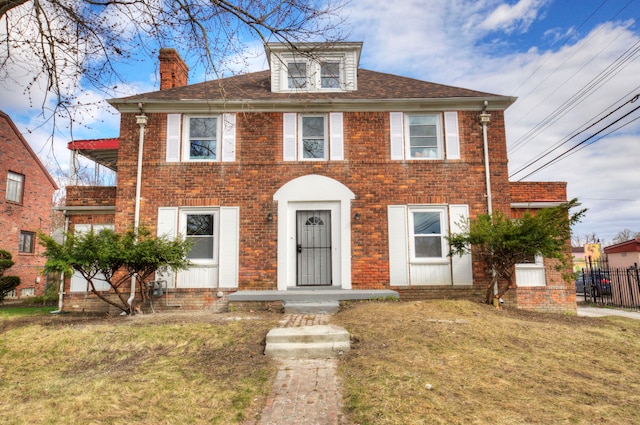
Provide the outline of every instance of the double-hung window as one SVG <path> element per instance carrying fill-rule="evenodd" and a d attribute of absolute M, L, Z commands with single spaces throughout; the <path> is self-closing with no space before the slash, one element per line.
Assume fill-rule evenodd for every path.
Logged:
<path fill-rule="evenodd" d="M 420 208 L 410 209 L 409 221 L 411 234 L 410 238 L 412 260 L 422 261 L 437 260 L 445 259 L 447 255 L 445 235 L 446 235 L 446 212 L 445 208 Z"/>
<path fill-rule="evenodd" d="M 35 237 L 35 232 L 22 231 L 20 232 L 19 247 L 18 251 L 21 253 L 34 253 Z"/>
<path fill-rule="evenodd" d="M 326 89 L 336 89 L 340 88 L 340 62 L 322 62 L 320 65 L 320 78 L 321 88 Z"/>
<path fill-rule="evenodd" d="M 417 113 L 390 112 L 390 152 L 392 160 L 461 160 L 460 145 L 460 138 L 458 124 L 458 115 L 456 111 L 447 111 L 440 113 Z"/>
<path fill-rule="evenodd" d="M 186 238 L 193 244 L 187 256 L 188 259 L 195 264 L 210 264 L 215 262 L 216 258 L 216 215 L 214 211 L 210 210 L 187 210 L 183 212 L 183 217 L 185 229 L 184 233 Z"/>
<path fill-rule="evenodd" d="M 307 62 L 290 62 L 287 64 L 288 78 L 288 89 L 302 89 L 307 87 Z"/>
<path fill-rule="evenodd" d="M 405 118 L 407 158 L 414 159 L 440 159 L 443 157 L 442 153 L 441 122 L 439 114 L 406 114 Z"/>
<path fill-rule="evenodd" d="M 22 203 L 23 192 L 24 184 L 24 175 L 9 171 L 7 176 L 6 199 L 8 201 L 18 203 Z"/>
<path fill-rule="evenodd" d="M 302 159 L 312 160 L 315 159 L 327 159 L 327 132 L 326 117 L 323 115 L 301 115 L 299 127 L 300 131 L 300 150 Z"/>
<path fill-rule="evenodd" d="M 185 123 L 188 140 L 185 144 L 185 150 L 183 157 L 187 158 L 192 161 L 215 161 L 219 159 L 219 121 L 218 117 L 212 116 L 187 116 Z"/>

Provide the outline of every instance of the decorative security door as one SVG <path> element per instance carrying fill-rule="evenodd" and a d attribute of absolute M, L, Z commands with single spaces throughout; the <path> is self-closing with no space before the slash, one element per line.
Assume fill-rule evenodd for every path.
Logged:
<path fill-rule="evenodd" d="M 331 276 L 331 210 L 317 210 L 315 211 L 297 211 L 297 286 L 328 286 L 332 285 Z"/>

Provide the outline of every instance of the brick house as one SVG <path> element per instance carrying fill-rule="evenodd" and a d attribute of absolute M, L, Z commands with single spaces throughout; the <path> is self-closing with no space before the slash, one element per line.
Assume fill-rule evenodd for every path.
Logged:
<path fill-rule="evenodd" d="M 3 206 L 0 212 L 0 248 L 10 252 L 15 263 L 5 274 L 20 277 L 21 283 L 7 298 L 19 298 L 43 294 L 47 281 L 42 272 L 46 260 L 40 254 L 42 249 L 37 242 L 37 233 L 41 231 L 46 234 L 50 233 L 53 194 L 59 188 L 8 115 L 0 110 L 0 184 L 0 195 Z"/>
<path fill-rule="evenodd" d="M 67 213 L 76 228 L 114 226 L 118 232 L 142 222 L 164 236 L 183 235 L 197 243 L 189 256 L 194 266 L 187 271 L 164 276 L 166 304 L 192 308 L 225 309 L 227 300 L 241 300 L 243 294 L 271 293 L 271 301 L 302 289 L 330 288 L 344 295 L 364 290 L 395 290 L 405 299 L 478 297 L 488 280 L 482 266 L 469 257 L 448 257 L 447 232 L 456 230 L 461 219 L 499 209 L 507 214 L 555 205 L 566 200 L 565 183 L 510 183 L 508 179 L 504 111 L 516 98 L 426 82 L 358 68 L 362 43 L 304 44 L 294 51 L 280 42 L 265 45 L 271 69 L 192 85 L 187 84 L 188 68 L 174 49 L 163 49 L 160 54 L 161 91 L 108 101 L 122 114 L 118 147 L 101 148 L 100 141 L 82 141 L 85 156 L 100 158 L 111 157 L 118 181 L 117 187 L 99 188 L 70 187 L 67 193 Z M 518 277 L 524 283 L 508 300 L 527 308 L 564 311 L 575 310 L 575 293 L 542 258 L 518 268 Z M 67 307 L 88 308 L 92 297 L 86 297 L 86 284 L 79 282 L 67 288 Z"/>

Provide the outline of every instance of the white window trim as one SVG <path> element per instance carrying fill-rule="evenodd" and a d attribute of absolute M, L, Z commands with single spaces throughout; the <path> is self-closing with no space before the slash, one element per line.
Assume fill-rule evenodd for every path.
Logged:
<path fill-rule="evenodd" d="M 298 114 L 297 120 L 298 120 L 297 144 L 298 148 L 298 160 L 303 161 L 325 161 L 329 160 L 329 131 L 328 114 Z M 303 119 L 308 117 L 323 117 L 324 125 L 324 129 L 323 133 L 324 139 L 324 150 L 323 148 L 324 156 L 321 158 L 308 158 L 304 157 L 303 140 Z"/>
<path fill-rule="evenodd" d="M 544 268 L 544 257 L 540 255 L 535 255 L 535 262 L 533 263 L 520 263 L 516 264 L 516 267 L 522 269 L 535 269 Z"/>
<path fill-rule="evenodd" d="M 404 131 L 405 159 L 410 160 L 422 161 L 423 160 L 431 161 L 436 160 L 444 160 L 444 144 L 443 137 L 444 131 L 442 113 L 404 113 L 404 123 L 403 121 Z M 411 155 L 409 118 L 416 116 L 436 116 L 437 156 L 435 157 L 412 157 Z"/>
<path fill-rule="evenodd" d="M 24 195 L 24 187 L 25 175 L 11 171 L 8 171 L 7 175 L 6 198 L 7 201 L 15 203 L 22 204 Z M 9 190 L 12 183 L 17 186 L 17 191 Z M 19 199 L 14 199 L 9 196 L 14 195 Z"/>
<path fill-rule="evenodd" d="M 187 216 L 192 215 L 203 214 L 201 215 L 209 214 L 213 215 L 214 224 L 213 225 L 213 255 L 212 259 L 188 259 L 194 266 L 214 266 L 218 264 L 219 249 L 218 248 L 220 236 L 219 231 L 219 208 L 179 208 L 179 233 L 185 238 L 187 238 Z"/>
<path fill-rule="evenodd" d="M 282 55 L 282 61 L 280 75 L 281 84 L 280 91 L 293 93 L 308 92 L 342 92 L 346 90 L 346 56 L 342 54 L 319 55 L 313 58 L 306 58 L 299 55 L 290 54 Z M 339 87 L 335 88 L 323 88 L 321 84 L 321 64 L 326 62 L 339 64 Z M 290 88 L 288 84 L 289 70 L 289 63 L 306 63 L 306 87 L 302 88 Z"/>
<path fill-rule="evenodd" d="M 183 117 L 182 162 L 221 162 L 222 149 L 221 148 L 223 141 L 222 125 L 223 117 L 222 115 L 209 115 L 185 114 Z M 216 146 L 215 159 L 190 159 L 190 118 L 216 118 Z"/>
<path fill-rule="evenodd" d="M 416 205 L 408 207 L 408 219 L 409 255 L 410 264 L 449 264 L 449 259 L 448 255 L 449 250 L 449 246 L 446 240 L 446 236 L 448 233 L 448 210 L 447 206 L 441 205 Z M 436 212 L 440 214 L 441 234 L 440 233 L 441 241 L 442 256 L 438 258 L 434 257 L 430 258 L 418 257 L 415 256 L 415 242 L 413 212 Z"/>
<path fill-rule="evenodd" d="M 321 58 L 318 62 L 317 86 L 319 90 L 324 91 L 343 91 L 345 86 L 345 73 L 344 58 L 336 57 L 329 57 L 327 58 Z M 338 64 L 338 87 L 322 87 L 322 64 L 326 63 Z"/>

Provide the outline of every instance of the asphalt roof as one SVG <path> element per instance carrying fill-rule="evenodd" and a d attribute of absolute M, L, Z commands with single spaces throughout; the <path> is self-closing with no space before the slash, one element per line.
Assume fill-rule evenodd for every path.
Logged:
<path fill-rule="evenodd" d="M 467 89 L 423 81 L 411 78 L 367 70 L 358 69 L 358 89 L 353 91 L 339 92 L 321 92 L 275 93 L 271 92 L 270 70 L 266 70 L 159 91 L 152 92 L 111 100 L 111 104 L 153 101 L 213 100 L 276 101 L 282 101 L 294 98 L 298 100 L 372 100 L 395 99 L 431 99 L 464 98 L 503 97 L 504 96 Z"/>

